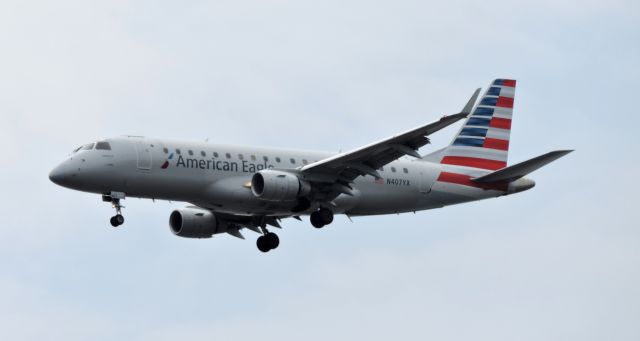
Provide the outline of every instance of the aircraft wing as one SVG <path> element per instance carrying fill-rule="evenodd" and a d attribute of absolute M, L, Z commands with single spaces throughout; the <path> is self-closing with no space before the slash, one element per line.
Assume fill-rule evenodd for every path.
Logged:
<path fill-rule="evenodd" d="M 300 171 L 306 180 L 320 182 L 332 182 L 339 181 L 346 185 L 359 176 L 368 175 L 380 178 L 377 169 L 405 155 L 421 158 L 416 150 L 430 142 L 428 136 L 466 117 L 471 111 L 481 89 L 477 89 L 460 113 L 442 117 L 437 121 L 418 127 L 389 138 L 310 164 L 301 168 Z"/>

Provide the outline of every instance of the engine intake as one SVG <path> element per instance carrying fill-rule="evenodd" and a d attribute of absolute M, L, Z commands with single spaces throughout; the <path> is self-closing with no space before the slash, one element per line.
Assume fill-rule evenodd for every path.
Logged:
<path fill-rule="evenodd" d="M 310 193 L 311 187 L 309 183 L 299 179 L 296 175 L 286 172 L 274 170 L 263 170 L 253 175 L 251 183 L 251 191 L 258 198 L 269 201 L 293 201 Z"/>
<path fill-rule="evenodd" d="M 187 208 L 174 210 L 171 214 L 169 220 L 171 231 L 178 236 L 188 238 L 210 238 L 214 234 L 218 232 L 218 222 L 214 214 L 207 210 L 187 207 Z"/>

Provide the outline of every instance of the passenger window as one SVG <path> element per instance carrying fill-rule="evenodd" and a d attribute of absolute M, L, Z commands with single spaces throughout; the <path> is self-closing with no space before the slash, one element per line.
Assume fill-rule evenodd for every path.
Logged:
<path fill-rule="evenodd" d="M 290 159 L 291 164 L 295 164 L 295 159 L 293 158 Z"/>
<path fill-rule="evenodd" d="M 303 159 L 302 162 L 305 166 L 306 165 L 308 164 L 308 161 L 305 159 Z"/>
<path fill-rule="evenodd" d="M 164 147 L 166 148 L 163 148 L 163 152 L 166 154 L 168 154 L 168 148 Z"/>
<path fill-rule="evenodd" d="M 206 157 L 206 153 L 203 151 L 201 151 L 201 155 L 202 157 Z"/>
<path fill-rule="evenodd" d="M 391 171 L 395 173 L 396 172 L 396 168 L 395 167 L 391 167 Z"/>
<path fill-rule="evenodd" d="M 255 155 L 251 155 L 250 157 L 252 161 L 256 161 L 256 156 Z"/>
<path fill-rule="evenodd" d="M 280 163 L 281 161 L 280 157 L 277 157 L 275 158 L 276 162 Z"/>
<path fill-rule="evenodd" d="M 403 168 L 403 171 L 406 175 L 408 173 L 408 169 L 407 168 Z"/>
<path fill-rule="evenodd" d="M 111 150 L 110 144 L 107 142 L 101 141 L 103 142 L 97 142 L 96 145 L 96 149 L 99 150 Z"/>
<path fill-rule="evenodd" d="M 181 150 L 178 148 L 177 147 L 176 152 L 179 156 L 181 154 Z"/>
<path fill-rule="evenodd" d="M 263 160 L 266 162 L 268 162 L 269 158 L 267 156 L 263 156 Z"/>
<path fill-rule="evenodd" d="M 238 156 L 240 160 L 244 160 L 244 158 L 243 154 L 238 154 Z"/>
<path fill-rule="evenodd" d="M 380 171 L 384 171 L 384 167 L 380 167 L 379 171 L 380 169 Z"/>
<path fill-rule="evenodd" d="M 225 155 L 227 159 L 230 159 L 231 158 L 231 154 L 230 153 L 226 153 Z"/>
<path fill-rule="evenodd" d="M 189 150 L 188 153 L 190 156 L 193 156 L 193 151 L 191 150 Z"/>
<path fill-rule="evenodd" d="M 219 157 L 219 154 L 216 152 L 214 152 L 213 155 L 216 159 L 217 158 Z"/>

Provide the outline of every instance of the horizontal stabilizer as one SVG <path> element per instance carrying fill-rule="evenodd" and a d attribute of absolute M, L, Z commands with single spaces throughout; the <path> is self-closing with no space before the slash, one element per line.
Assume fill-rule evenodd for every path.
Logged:
<path fill-rule="evenodd" d="M 496 171 L 486 175 L 471 180 L 477 183 L 483 183 L 512 182 L 540 168 L 565 155 L 573 151 L 574 150 L 561 150 L 557 151 L 553 151 L 531 159 Z"/>

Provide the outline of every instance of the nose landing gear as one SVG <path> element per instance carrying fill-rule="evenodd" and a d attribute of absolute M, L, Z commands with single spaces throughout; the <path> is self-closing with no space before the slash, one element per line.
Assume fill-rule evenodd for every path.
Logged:
<path fill-rule="evenodd" d="M 101 196 L 104 202 L 111 202 L 116 211 L 116 215 L 110 218 L 110 223 L 113 227 L 117 227 L 123 224 L 125 220 L 120 210 L 125 207 L 120 204 L 120 200 L 125 198 L 125 194 L 120 192 L 111 192 L 110 194 Z"/>
<path fill-rule="evenodd" d="M 116 215 L 110 218 L 110 222 L 113 227 L 117 227 L 123 224 L 124 222 L 124 218 L 122 214 L 116 214 Z"/>

